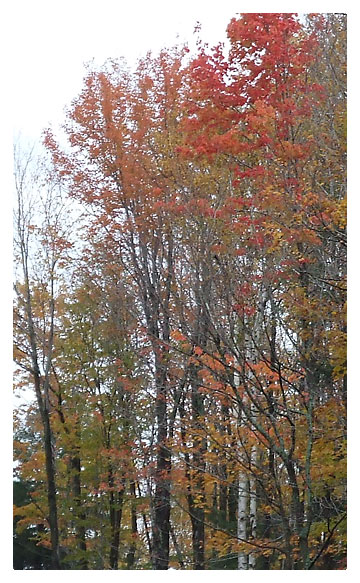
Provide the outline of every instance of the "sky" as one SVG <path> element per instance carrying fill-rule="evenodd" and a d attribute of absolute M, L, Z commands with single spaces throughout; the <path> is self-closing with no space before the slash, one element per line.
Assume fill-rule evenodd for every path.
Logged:
<path fill-rule="evenodd" d="M 15 73 L 13 78 L 12 105 L 14 116 L 14 131 L 35 136 L 43 127 L 62 118 L 64 108 L 79 92 L 84 72 L 84 63 L 94 59 L 99 65 L 108 57 L 124 57 L 130 66 L 134 65 L 137 59 L 151 50 L 156 52 L 165 47 L 187 40 L 194 43 L 195 37 L 193 33 L 197 21 L 202 21 L 202 36 L 212 45 L 226 38 L 225 31 L 229 21 L 239 10 L 239 2 L 234 0 L 220 2 L 185 0 L 176 3 L 157 0 L 151 2 L 112 0 L 101 0 L 96 2 L 80 0 L 52 2 L 37 1 L 21 2 L 21 17 L 17 25 L 17 38 L 14 42 L 12 61 Z M 15 11 L 19 2 L 14 0 Z"/>
<path fill-rule="evenodd" d="M 12 140 L 19 134 L 30 141 L 38 140 L 44 128 L 51 124 L 57 127 L 64 119 L 64 109 L 80 91 L 85 70 L 83 65 L 94 58 L 99 65 L 109 57 L 124 57 L 131 66 L 150 50 L 156 52 L 164 47 L 185 41 L 195 43 L 194 28 L 198 21 L 202 26 L 200 37 L 211 45 L 226 39 L 226 27 L 231 18 L 242 12 L 348 12 L 350 28 L 355 19 L 359 22 L 359 12 L 355 2 L 265 2 L 233 0 L 106 0 L 13 0 L 3 2 L 0 12 L 0 38 L 2 59 L 0 101 L 1 129 L 0 135 L 1 157 L 0 191 L 1 195 L 0 230 L 0 249 L 1 273 L 9 273 L 0 288 L 3 300 L 0 321 L 2 336 L 6 341 L 1 353 L 5 360 L 11 362 L 11 313 L 9 306 L 12 299 L 11 277 L 12 269 L 11 249 L 12 183 Z M 4 423 L 0 422 L 7 439 L 5 451 L 11 452 L 11 409 L 12 401 L 10 396 L 9 407 L 0 412 L 6 415 Z M 352 316 L 356 317 L 359 285 L 353 282 L 350 298 Z M 349 215 L 349 223 L 353 234 L 351 239 L 358 249 L 359 241 L 356 237 L 358 230 L 354 212 Z M 349 165 L 350 185 L 358 183 L 351 178 L 357 163 L 354 149 Z M 11 385 L 12 367 L 10 365 L 2 386 L 5 393 Z M 351 113 L 358 109 L 358 96 L 349 101 Z M 359 260 L 353 246 L 349 264 L 357 265 Z M 350 129 L 352 136 L 358 118 L 353 115 Z M 359 72 L 358 60 L 349 58 L 349 62 Z M 358 334 L 353 332 L 351 344 L 358 344 Z M 354 211 L 360 208 L 353 199 Z M 355 282 L 358 276 L 356 268 L 353 272 Z M 12 519 L 6 514 L 3 519 Z"/>
<path fill-rule="evenodd" d="M 11 8 L 15 34 L 9 39 L 11 51 L 7 51 L 11 65 L 11 104 L 14 133 L 36 138 L 51 123 L 56 124 L 62 120 L 64 109 L 80 91 L 84 72 L 84 63 L 94 59 L 99 65 L 108 57 L 124 57 L 131 66 L 149 50 L 156 52 L 165 46 L 171 46 L 178 42 L 186 41 L 195 44 L 194 27 L 198 21 L 202 24 L 201 37 L 211 45 L 226 39 L 226 27 L 232 17 L 243 11 L 296 11 L 305 12 L 307 3 L 303 2 L 293 7 L 291 2 L 268 3 L 255 1 L 251 3 L 237 0 L 182 0 L 175 2 L 168 0 L 13 0 Z M 316 3 L 309 3 L 309 11 L 317 11 Z M 318 3 L 325 5 L 325 11 L 331 11 L 331 3 Z"/>

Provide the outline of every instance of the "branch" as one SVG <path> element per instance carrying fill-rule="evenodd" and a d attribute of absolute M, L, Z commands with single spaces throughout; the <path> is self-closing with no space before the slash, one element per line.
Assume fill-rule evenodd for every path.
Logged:
<path fill-rule="evenodd" d="M 336 523 L 332 529 L 331 529 L 327 538 L 324 542 L 322 546 L 317 554 L 311 562 L 309 566 L 308 565 L 308 570 L 312 569 L 312 568 L 320 557 L 326 548 L 329 546 L 331 538 L 332 538 L 334 533 L 336 529 L 339 525 L 346 517 L 346 512 Z"/>

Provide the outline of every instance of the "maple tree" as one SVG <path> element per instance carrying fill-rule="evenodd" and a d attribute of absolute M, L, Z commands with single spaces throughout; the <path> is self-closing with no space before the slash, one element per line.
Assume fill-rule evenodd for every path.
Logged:
<path fill-rule="evenodd" d="M 309 14 L 304 22 L 294 14 L 246 14 L 231 20 L 228 26 L 229 52 L 220 44 L 212 49 L 199 43 L 195 57 L 181 47 L 140 60 L 135 71 L 129 72 L 121 61 L 108 61 L 101 69 L 88 70 L 82 91 L 69 108 L 65 128 L 70 146 L 63 151 L 49 130 L 44 138 L 54 169 L 45 181 L 48 188 L 54 179 L 82 209 L 87 220 L 79 220 L 73 245 L 64 215 L 55 209 L 56 195 L 46 199 L 41 227 L 24 212 L 26 198 L 20 200 L 17 224 L 22 273 L 16 284 L 15 359 L 23 372 L 16 375 L 17 386 L 34 384 L 38 403 L 16 418 L 16 475 L 31 484 L 29 503 L 16 506 L 17 530 L 37 526 L 38 544 L 52 549 L 53 568 L 74 569 L 283 569 L 344 568 L 346 499 L 346 259 L 345 16 Z M 34 260 L 42 266 L 42 276 L 26 267 Z"/>

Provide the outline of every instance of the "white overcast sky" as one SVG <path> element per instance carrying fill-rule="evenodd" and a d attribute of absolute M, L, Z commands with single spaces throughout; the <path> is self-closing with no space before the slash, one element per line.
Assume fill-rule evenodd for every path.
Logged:
<path fill-rule="evenodd" d="M 192 41 L 194 28 L 197 21 L 202 21 L 202 36 L 211 44 L 226 38 L 225 32 L 228 21 L 241 9 L 241 2 L 230 0 L 219 2 L 188 0 L 174 2 L 162 0 L 146 1 L 99 0 L 95 2 L 82 0 L 42 1 L 15 2 L 14 7 L 21 3 L 22 8 L 13 43 L 12 64 L 15 72 L 13 92 L 14 129 L 27 134 L 35 134 L 50 122 L 61 119 L 63 109 L 79 91 L 84 72 L 84 63 L 95 57 L 97 63 L 101 63 L 108 57 L 125 57 L 130 66 L 150 49 L 156 52 L 165 46 L 172 46 L 178 41 Z"/>

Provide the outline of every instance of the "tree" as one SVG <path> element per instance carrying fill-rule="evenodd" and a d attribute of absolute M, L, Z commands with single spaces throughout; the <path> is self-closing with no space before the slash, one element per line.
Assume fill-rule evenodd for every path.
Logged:
<path fill-rule="evenodd" d="M 33 152 L 23 153 L 16 148 L 15 153 L 15 183 L 17 199 L 15 214 L 15 251 L 20 273 L 14 288 L 18 298 L 15 308 L 15 361 L 33 383 L 42 424 L 45 456 L 48 504 L 48 519 L 51 535 L 52 561 L 53 569 L 60 569 L 59 537 L 56 486 L 56 473 L 53 449 L 55 445 L 51 425 L 50 382 L 55 330 L 57 279 L 57 268 L 70 245 L 61 225 L 61 216 L 65 212 L 60 192 L 56 193 L 58 185 L 48 172 L 45 176 L 45 185 L 41 184 L 39 177 L 40 160 L 37 168 Z M 36 206 L 39 202 L 42 206 L 40 219 L 41 223 L 37 227 Z M 44 188 L 42 196 L 36 189 Z"/>
<path fill-rule="evenodd" d="M 43 228 L 31 221 L 19 249 L 29 249 L 27 257 L 35 257 L 27 241 L 41 233 L 37 249 L 45 272 L 18 283 L 16 359 L 25 372 L 17 384 L 34 382 L 33 354 L 44 364 L 38 379 L 38 406 L 28 410 L 21 427 L 34 428 L 29 439 L 17 431 L 18 477 L 32 483 L 31 503 L 16 510 L 24 525 L 43 524 L 42 543 L 62 548 L 62 568 L 113 569 L 295 569 L 340 568 L 344 566 L 346 404 L 345 339 L 345 104 L 344 59 L 345 25 L 342 15 L 309 15 L 305 21 L 292 14 L 243 14 L 228 24 L 229 54 L 219 45 L 211 50 L 199 43 L 195 57 L 183 49 L 164 50 L 139 62 L 137 69 L 130 73 L 121 61 L 108 61 L 102 68 L 87 71 L 83 89 L 68 111 L 66 126 L 69 147 L 63 152 L 49 130 L 44 139 L 58 176 L 75 205 L 81 204 L 87 221 L 79 222 L 72 254 L 72 268 L 66 263 L 69 249 L 60 216 L 52 209 Z M 57 544 L 43 511 L 51 488 L 55 495 L 59 539 Z M 45 453 L 51 461 L 56 490 L 42 467 Z M 50 456 L 40 439 L 46 427 L 53 444 Z M 56 206 L 53 194 L 47 208 Z"/>

